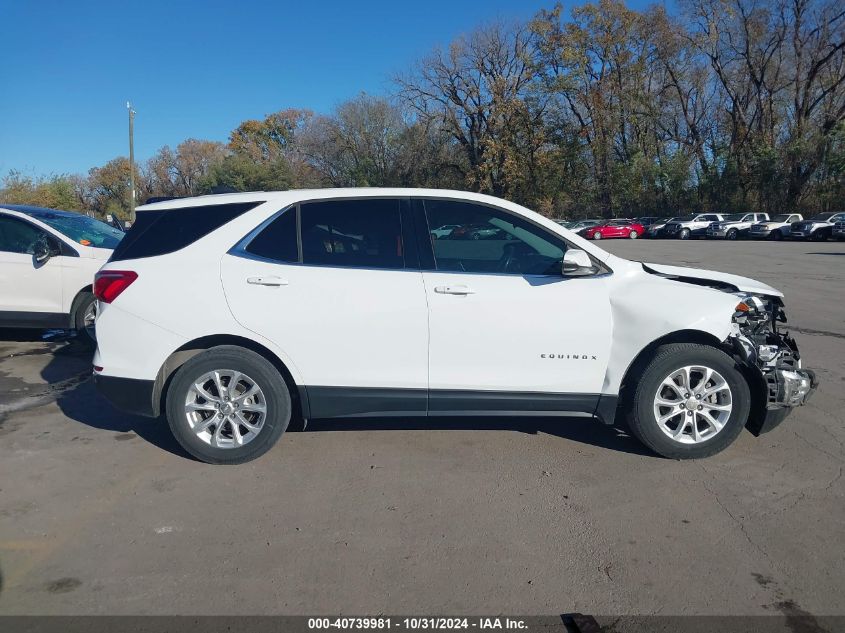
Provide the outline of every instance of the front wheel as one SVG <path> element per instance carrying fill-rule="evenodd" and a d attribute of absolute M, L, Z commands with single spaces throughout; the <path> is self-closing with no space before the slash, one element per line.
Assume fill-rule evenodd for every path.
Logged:
<path fill-rule="evenodd" d="M 691 459 L 707 457 L 722 451 L 736 439 L 748 419 L 750 404 L 750 391 L 734 360 L 719 349 L 699 344 L 671 344 L 660 347 L 639 377 L 628 419 L 629 427 L 633 434 L 647 446 L 662 456 L 675 459 Z"/>
<path fill-rule="evenodd" d="M 771 239 L 775 241 L 781 241 L 783 238 L 783 234 L 781 230 L 777 229 L 776 229 L 772 231 L 771 235 Z"/>
<path fill-rule="evenodd" d="M 635 231 L 631 231 L 629 234 L 629 238 L 632 239 L 637 239 L 639 236 L 637 232 Z"/>
<path fill-rule="evenodd" d="M 95 324 L 97 313 L 97 301 L 93 294 L 87 291 L 79 294 L 75 302 L 75 306 L 73 316 L 73 325 L 77 332 L 78 339 L 87 346 L 92 348 L 96 345 Z"/>
<path fill-rule="evenodd" d="M 186 451 L 201 461 L 214 464 L 240 464 L 257 458 L 269 450 L 287 428 L 291 418 L 291 397 L 286 384 L 276 368 L 266 359 L 252 351 L 235 346 L 217 346 L 194 356 L 178 369 L 167 393 L 166 407 L 168 423 L 175 438 Z"/>
<path fill-rule="evenodd" d="M 736 240 L 738 237 L 738 232 L 736 229 L 732 229 L 727 232 L 726 237 L 729 240 Z"/>
<path fill-rule="evenodd" d="M 596 231 L 593 235 L 593 240 L 597 241 L 602 239 L 602 237 L 601 233 L 597 232 Z"/>
<path fill-rule="evenodd" d="M 689 239 L 691 234 L 690 230 L 686 228 L 685 228 L 680 231 L 678 238 L 684 240 Z"/>

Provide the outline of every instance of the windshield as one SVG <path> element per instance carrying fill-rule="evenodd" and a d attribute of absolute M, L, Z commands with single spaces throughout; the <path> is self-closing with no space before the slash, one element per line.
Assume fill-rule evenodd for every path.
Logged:
<path fill-rule="evenodd" d="M 724 217 L 724 221 L 742 221 L 745 216 L 745 214 L 740 213 L 738 214 L 729 214 L 725 216 Z"/>
<path fill-rule="evenodd" d="M 692 215 L 687 215 L 689 216 L 683 216 L 672 218 L 673 219 L 669 222 L 688 222 L 693 220 L 696 216 Z"/>
<path fill-rule="evenodd" d="M 771 220 L 773 222 L 787 222 L 790 216 L 787 214 L 779 214 L 774 216 L 773 216 Z"/>
<path fill-rule="evenodd" d="M 836 214 L 834 213 L 823 213 L 817 215 L 812 218 L 812 220 L 819 221 L 827 221 Z"/>
<path fill-rule="evenodd" d="M 84 246 L 112 249 L 116 247 L 124 235 L 122 231 L 100 221 L 80 214 L 76 215 L 40 214 L 36 218 L 43 222 L 72 240 Z"/>

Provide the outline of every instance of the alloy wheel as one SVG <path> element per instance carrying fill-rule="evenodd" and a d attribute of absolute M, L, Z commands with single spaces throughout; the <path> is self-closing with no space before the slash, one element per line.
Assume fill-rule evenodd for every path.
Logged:
<path fill-rule="evenodd" d="M 664 378 L 657 390 L 653 405 L 654 416 L 661 431 L 671 439 L 682 444 L 698 444 L 709 440 L 722 430 L 728 421 L 733 409 L 732 392 L 725 378 L 717 371 L 709 367 L 698 365 L 692 365 L 679 368 Z"/>
<path fill-rule="evenodd" d="M 97 301 L 92 301 L 83 314 L 83 324 L 87 334 L 94 340 L 95 335 L 95 324 L 97 313 Z"/>
<path fill-rule="evenodd" d="M 205 373 L 196 380 L 188 391 L 184 406 L 184 412 L 190 428 L 200 440 L 216 448 L 238 448 L 255 439 L 262 430 L 267 417 L 267 401 L 262 390 L 254 380 L 247 375 L 235 370 L 220 369 Z"/>

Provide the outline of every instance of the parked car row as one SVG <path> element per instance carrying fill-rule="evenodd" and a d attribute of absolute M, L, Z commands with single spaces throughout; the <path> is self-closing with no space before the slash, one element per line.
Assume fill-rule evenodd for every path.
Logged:
<path fill-rule="evenodd" d="M 796 213 L 770 216 L 766 213 L 741 213 L 731 214 L 709 213 L 693 214 L 668 218 L 646 217 L 631 219 L 590 219 L 574 221 L 558 221 L 562 226 L 588 239 L 598 240 L 612 238 L 636 239 L 642 237 L 653 238 L 683 239 L 700 238 L 735 240 L 739 239 L 800 240 L 807 239 L 821 241 L 831 239 L 845 240 L 845 212 L 826 212 L 807 219 Z"/>

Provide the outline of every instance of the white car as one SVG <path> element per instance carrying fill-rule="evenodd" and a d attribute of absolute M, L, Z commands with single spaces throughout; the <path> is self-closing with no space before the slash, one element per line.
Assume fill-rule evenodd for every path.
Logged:
<path fill-rule="evenodd" d="M 445 225 L 434 229 L 431 231 L 431 235 L 436 239 L 441 239 L 449 236 L 455 229 L 460 228 L 460 225 Z"/>
<path fill-rule="evenodd" d="M 92 293 L 94 275 L 108 258 L 125 233 L 102 222 L 78 213 L 18 205 L 0 205 L 0 327 L 59 328 L 75 329 L 93 340 L 96 302 Z"/>
<path fill-rule="evenodd" d="M 735 240 L 739 238 L 741 234 L 746 234 L 752 225 L 757 222 L 768 221 L 770 217 L 765 213 L 738 213 L 724 216 L 722 221 L 714 222 L 709 225 L 706 230 L 706 237 L 712 239 L 721 238 L 729 240 Z"/>
<path fill-rule="evenodd" d="M 791 224 L 803 220 L 802 214 L 780 214 L 774 216 L 768 221 L 755 224 L 750 227 L 748 235 L 753 239 L 766 239 L 781 240 L 789 236 Z"/>
<path fill-rule="evenodd" d="M 831 236 L 834 225 L 838 222 L 845 221 L 845 212 L 833 213 L 828 212 L 819 214 L 811 218 L 804 220 L 792 223 L 790 229 L 790 237 L 793 239 L 809 239 L 819 241 L 825 240 Z"/>
<path fill-rule="evenodd" d="M 533 415 L 595 417 L 608 424 L 625 417 L 632 433 L 659 454 L 675 458 L 705 457 L 726 448 L 746 426 L 757 435 L 775 426 L 816 387 L 813 373 L 802 369 L 795 341 L 779 329 L 784 321 L 781 292 L 753 279 L 702 270 L 629 261 L 612 255 L 555 223 L 514 203 L 479 194 L 442 190 L 369 188 L 229 194 L 176 200 L 139 207 L 136 223 L 96 277 L 95 292 L 100 301 L 94 369 L 97 387 L 117 406 L 155 418 L 164 410 L 175 437 L 188 452 L 209 463 L 241 463 L 267 452 L 294 419 L 298 424 L 312 418 Z M 501 240 L 431 240 L 430 226 L 490 226 L 510 236 Z"/>
<path fill-rule="evenodd" d="M 664 227 L 660 234 L 670 238 L 687 239 L 704 235 L 708 227 L 714 222 L 721 222 L 725 217 L 720 214 L 706 213 L 708 214 L 701 214 L 685 216 L 667 223 Z"/>

